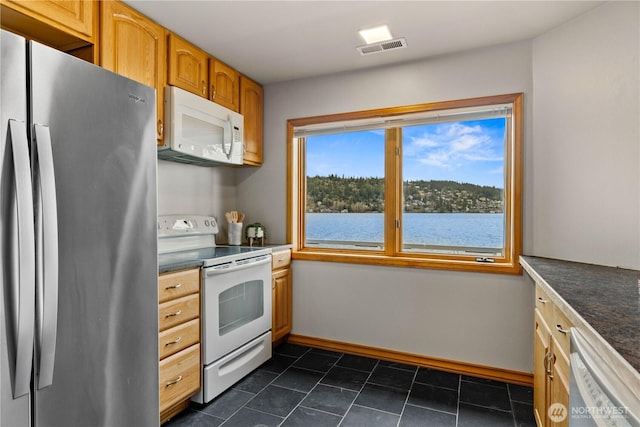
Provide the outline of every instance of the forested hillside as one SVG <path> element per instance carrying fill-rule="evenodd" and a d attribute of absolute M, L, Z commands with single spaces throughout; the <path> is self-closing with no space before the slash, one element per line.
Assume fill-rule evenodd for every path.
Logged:
<path fill-rule="evenodd" d="M 404 181 L 404 212 L 437 212 L 441 213 L 456 212 L 503 212 L 503 190 L 499 188 L 452 181 L 418 181 Z M 384 212 L 384 178 L 348 178 L 330 175 L 322 177 L 307 177 L 307 201 L 306 208 L 307 212 Z"/>

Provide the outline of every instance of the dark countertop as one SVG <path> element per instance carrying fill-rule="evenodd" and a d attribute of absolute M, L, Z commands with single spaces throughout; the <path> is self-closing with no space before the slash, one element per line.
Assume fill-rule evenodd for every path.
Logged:
<path fill-rule="evenodd" d="M 182 259 L 178 257 L 173 257 L 169 255 L 160 255 L 158 258 L 158 270 L 159 274 L 188 268 L 199 268 L 203 265 L 203 261 L 200 259 Z"/>
<path fill-rule="evenodd" d="M 204 249 L 202 250 L 194 250 L 163 254 L 158 256 L 158 269 L 159 273 L 163 273 L 173 271 L 189 268 L 203 267 L 203 258 L 207 258 L 208 254 L 208 249 Z M 263 248 L 268 248 L 273 251 L 277 251 L 291 249 L 292 245 L 290 244 L 265 244 Z M 254 245 L 253 248 L 259 248 L 262 246 Z M 226 245 L 220 245 L 216 247 L 223 247 Z M 246 247 L 249 245 L 242 245 L 242 247 Z"/>
<path fill-rule="evenodd" d="M 523 265 L 529 273 L 526 263 L 587 323 L 635 369 L 640 372 L 640 271 L 528 256 L 522 256 Z"/>

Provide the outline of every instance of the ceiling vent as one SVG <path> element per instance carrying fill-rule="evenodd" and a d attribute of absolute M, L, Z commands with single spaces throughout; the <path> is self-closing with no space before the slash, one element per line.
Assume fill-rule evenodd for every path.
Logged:
<path fill-rule="evenodd" d="M 405 38 L 397 38 L 399 39 L 394 39 L 377 43 L 367 44 L 367 45 L 356 47 L 362 56 L 396 49 L 408 47 Z"/>

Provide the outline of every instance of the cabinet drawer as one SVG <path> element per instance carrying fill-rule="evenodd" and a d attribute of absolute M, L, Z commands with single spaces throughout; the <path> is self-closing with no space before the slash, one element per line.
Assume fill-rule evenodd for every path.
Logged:
<path fill-rule="evenodd" d="M 186 348 L 194 344 L 199 343 L 200 331 L 200 323 L 199 319 L 195 319 L 166 330 L 159 334 L 159 358 L 162 359 Z"/>
<path fill-rule="evenodd" d="M 173 300 L 160 304 L 159 309 L 159 331 L 163 331 L 174 326 L 199 317 L 200 305 L 199 294 L 188 295 L 188 296 Z"/>
<path fill-rule="evenodd" d="M 291 253 L 290 249 L 285 251 L 272 252 L 272 270 L 288 267 L 290 265 L 291 257 Z"/>
<path fill-rule="evenodd" d="M 535 306 L 540 312 L 542 316 L 548 323 L 552 323 L 553 309 L 553 303 L 549 297 L 542 289 L 539 285 L 536 285 L 535 290 Z"/>
<path fill-rule="evenodd" d="M 199 390 L 200 386 L 200 374 L 201 370 L 200 361 L 200 345 L 196 344 L 188 348 L 165 359 L 160 362 L 159 388 L 160 400 L 160 412 L 164 411 L 176 403 L 189 397 Z"/>
<path fill-rule="evenodd" d="M 159 276 L 159 302 L 163 302 L 198 292 L 199 290 L 199 269 L 191 269 L 172 272 L 163 274 Z"/>
<path fill-rule="evenodd" d="M 551 327 L 553 336 L 555 337 L 559 346 L 564 352 L 566 354 L 570 354 L 570 334 L 569 330 L 572 325 L 566 316 L 562 313 L 558 307 L 554 305 L 553 308 L 553 324 L 549 326 Z"/>

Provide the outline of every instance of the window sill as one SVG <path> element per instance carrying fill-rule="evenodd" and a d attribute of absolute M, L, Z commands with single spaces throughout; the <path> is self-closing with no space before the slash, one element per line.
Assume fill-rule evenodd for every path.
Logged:
<path fill-rule="evenodd" d="M 329 262 L 400 267 L 460 271 L 499 274 L 522 275 L 522 269 L 515 256 L 515 262 L 497 258 L 493 263 L 476 262 L 475 258 L 471 259 L 443 257 L 439 258 L 430 258 L 406 256 L 391 256 L 380 253 L 372 253 L 331 251 L 314 249 L 292 250 L 292 259 L 297 260 Z"/>

